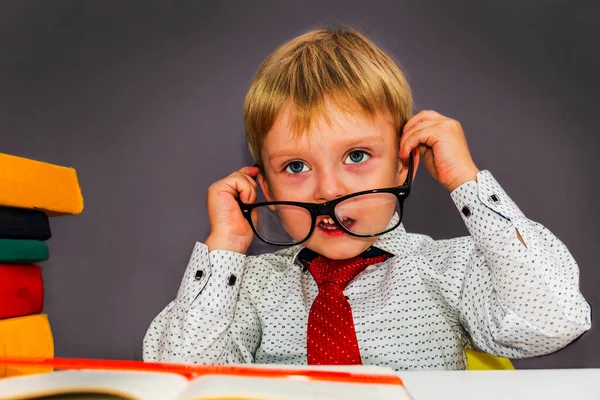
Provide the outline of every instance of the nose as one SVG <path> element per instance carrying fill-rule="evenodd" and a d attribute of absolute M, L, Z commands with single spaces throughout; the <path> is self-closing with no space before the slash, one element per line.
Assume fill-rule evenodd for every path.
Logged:
<path fill-rule="evenodd" d="M 317 202 L 325 202 L 333 200 L 347 194 L 347 190 L 340 176 L 334 171 L 328 171 L 317 174 L 317 182 L 315 194 L 315 198 Z"/>

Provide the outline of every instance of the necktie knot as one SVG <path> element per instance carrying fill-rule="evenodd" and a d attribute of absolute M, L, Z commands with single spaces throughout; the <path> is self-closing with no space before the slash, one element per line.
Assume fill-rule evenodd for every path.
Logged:
<path fill-rule="evenodd" d="M 343 290 L 351 281 L 371 263 L 369 259 L 364 259 L 359 256 L 345 260 L 331 260 L 323 256 L 319 256 L 311 262 L 308 268 L 319 287 L 325 284 L 334 284 Z"/>

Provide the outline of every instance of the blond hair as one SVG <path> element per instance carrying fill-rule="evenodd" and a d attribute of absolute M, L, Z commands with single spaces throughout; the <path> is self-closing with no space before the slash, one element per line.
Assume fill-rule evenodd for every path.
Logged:
<path fill-rule="evenodd" d="M 309 32 L 293 39 L 279 47 L 266 58 L 259 68 L 250 85 L 244 104 L 244 120 L 246 136 L 252 157 L 262 168 L 262 162 L 260 154 L 265 137 L 272 127 L 279 111 L 286 105 L 291 106 L 290 132 L 299 136 L 321 118 L 326 118 L 326 100 L 330 100 L 338 108 L 347 112 L 362 112 L 372 117 L 387 110 L 392 114 L 394 124 L 399 136 L 404 125 L 412 115 L 412 94 L 405 76 L 393 59 L 359 32 L 351 28 L 343 27 L 337 30 L 320 29 Z"/>

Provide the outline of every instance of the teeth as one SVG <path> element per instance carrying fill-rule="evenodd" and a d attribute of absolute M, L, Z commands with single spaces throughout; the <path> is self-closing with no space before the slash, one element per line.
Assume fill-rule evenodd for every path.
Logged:
<path fill-rule="evenodd" d="M 325 218 L 323 218 L 320 223 L 320 227 L 329 230 L 333 230 L 338 229 L 338 228 L 333 219 L 329 217 Z M 351 221 L 351 218 L 345 217 L 344 217 L 340 217 L 340 221 L 344 226 L 348 226 L 350 224 L 345 222 Z"/>
<path fill-rule="evenodd" d="M 322 223 L 331 224 L 335 224 L 334 220 L 333 219 L 328 217 L 329 218 L 326 218 L 322 219 Z M 343 216 L 340 220 L 342 223 L 348 220 L 350 218 L 344 217 Z"/>

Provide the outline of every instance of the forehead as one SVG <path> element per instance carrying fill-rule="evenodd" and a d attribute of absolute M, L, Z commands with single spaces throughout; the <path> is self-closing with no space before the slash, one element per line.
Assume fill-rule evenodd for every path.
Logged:
<path fill-rule="evenodd" d="M 324 108 L 321 116 L 308 128 L 301 132 L 294 132 L 292 127 L 297 111 L 290 106 L 283 107 L 278 114 L 271 129 L 266 136 L 263 145 L 263 154 L 270 154 L 283 149 L 323 147 L 329 147 L 338 144 L 342 145 L 349 142 L 358 142 L 363 139 L 370 140 L 389 141 L 398 137 L 395 131 L 393 118 L 390 112 L 386 111 L 379 112 L 372 116 L 359 110 L 353 111 L 342 110 L 329 102 Z"/>

